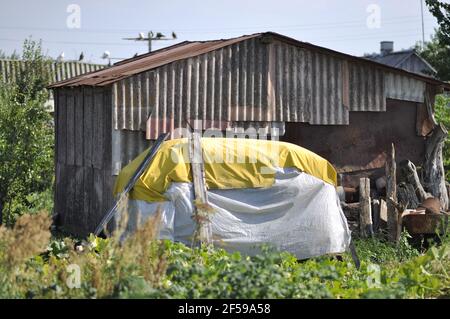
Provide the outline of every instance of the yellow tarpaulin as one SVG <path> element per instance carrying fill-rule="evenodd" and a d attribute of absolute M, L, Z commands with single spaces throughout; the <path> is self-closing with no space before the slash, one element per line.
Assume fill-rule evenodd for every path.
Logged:
<path fill-rule="evenodd" d="M 335 186 L 337 182 L 337 172 L 329 162 L 316 154 L 299 146 L 284 142 L 250 139 L 201 138 L 205 168 L 206 185 L 210 189 L 227 189 L 268 187 L 274 184 L 275 173 L 274 168 L 294 168 L 320 179 Z M 150 165 L 138 180 L 130 193 L 130 199 L 142 200 L 150 202 L 155 202 L 168 200 L 163 195 L 172 182 L 192 182 L 190 169 L 188 147 L 188 140 L 184 138 L 164 142 Z M 121 192 L 150 150 L 146 150 L 120 171 L 114 189 L 114 196 Z"/>

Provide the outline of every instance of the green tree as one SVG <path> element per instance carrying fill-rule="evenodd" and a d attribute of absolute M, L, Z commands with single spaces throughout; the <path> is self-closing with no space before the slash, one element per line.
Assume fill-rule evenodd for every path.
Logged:
<path fill-rule="evenodd" d="M 450 47 L 444 44 L 439 38 L 438 34 L 434 35 L 431 40 L 431 41 L 426 43 L 424 49 L 418 49 L 420 55 L 436 69 L 437 73 L 436 77 L 444 81 L 450 81 Z"/>
<path fill-rule="evenodd" d="M 450 96 L 446 95 L 437 95 L 435 105 L 435 116 L 437 121 L 442 124 L 448 129 L 450 129 Z M 444 167 L 446 174 L 446 180 L 450 182 L 450 136 L 447 136 L 444 142 L 443 151 L 443 157 Z"/>
<path fill-rule="evenodd" d="M 16 83 L 0 84 L 0 222 L 12 223 L 11 208 L 12 203 L 27 204 L 27 195 L 44 191 L 50 187 L 53 179 L 53 129 L 51 123 L 51 117 L 44 107 L 49 95 L 45 88 L 50 79 L 50 66 L 51 60 L 42 54 L 41 44 L 32 40 L 26 40 L 22 57 L 26 64 L 26 69 L 20 74 Z"/>
<path fill-rule="evenodd" d="M 450 4 L 442 1 L 434 0 L 425 0 L 428 7 L 430 11 L 435 17 L 439 25 L 439 29 L 437 35 L 440 41 L 445 45 L 450 46 Z"/>

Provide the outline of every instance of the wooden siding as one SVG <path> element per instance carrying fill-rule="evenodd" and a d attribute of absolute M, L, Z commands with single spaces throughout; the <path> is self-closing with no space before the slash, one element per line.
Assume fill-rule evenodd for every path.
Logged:
<path fill-rule="evenodd" d="M 112 186 L 113 180 L 111 162 L 111 133 L 112 129 L 111 114 L 111 90 L 107 88 L 94 88 L 84 87 L 71 89 L 61 89 L 57 91 L 56 102 L 56 152 L 55 156 L 56 173 L 55 211 L 57 215 L 57 224 L 63 227 L 64 231 L 83 236 L 87 235 L 92 231 L 112 202 Z"/>

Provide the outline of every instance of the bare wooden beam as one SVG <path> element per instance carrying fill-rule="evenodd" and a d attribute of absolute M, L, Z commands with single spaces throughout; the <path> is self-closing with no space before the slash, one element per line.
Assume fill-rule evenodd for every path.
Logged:
<path fill-rule="evenodd" d="M 386 199 L 392 199 L 396 202 L 397 201 L 396 182 L 396 172 L 395 151 L 395 147 L 392 142 L 388 155 L 386 163 L 386 175 L 387 179 L 386 192 Z M 394 204 L 392 200 L 387 200 L 387 218 L 388 238 L 390 241 L 395 242 L 397 238 L 397 225 L 398 221 L 397 216 L 397 212 Z"/>

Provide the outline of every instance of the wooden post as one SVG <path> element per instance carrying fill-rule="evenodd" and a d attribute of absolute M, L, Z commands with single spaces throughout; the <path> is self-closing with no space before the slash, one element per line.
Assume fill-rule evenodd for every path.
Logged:
<path fill-rule="evenodd" d="M 197 223 L 197 230 L 194 237 L 194 241 L 198 238 L 201 243 L 208 244 L 212 244 L 212 229 L 209 217 L 209 208 L 206 189 L 204 166 L 200 134 L 196 132 L 190 134 L 188 141 L 189 143 L 189 153 L 190 157 L 193 181 L 195 201 L 195 219 Z"/>
<path fill-rule="evenodd" d="M 361 178 L 360 181 L 360 231 L 361 237 L 365 238 L 373 236 L 373 229 L 371 211 L 370 187 L 370 180 L 367 178 Z"/>
<path fill-rule="evenodd" d="M 395 147 L 392 142 L 390 152 L 389 150 L 386 165 L 386 172 L 387 182 L 386 189 L 387 215 L 387 219 L 388 239 L 393 242 L 395 242 L 397 238 L 397 228 L 398 218 L 396 208 L 392 201 L 388 199 L 391 199 L 397 202 L 396 185 L 396 172 L 395 151 Z"/>

